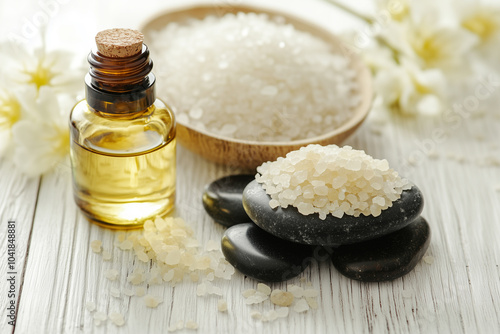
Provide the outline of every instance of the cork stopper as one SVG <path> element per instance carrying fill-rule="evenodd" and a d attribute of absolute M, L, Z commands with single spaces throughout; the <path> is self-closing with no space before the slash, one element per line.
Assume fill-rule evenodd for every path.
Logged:
<path fill-rule="evenodd" d="M 133 56 L 141 52 L 144 38 L 144 36 L 140 31 L 129 29 L 115 28 L 113 29 L 103 30 L 97 34 L 95 38 L 97 46 L 98 52 L 104 56 L 115 58 L 121 58 Z"/>

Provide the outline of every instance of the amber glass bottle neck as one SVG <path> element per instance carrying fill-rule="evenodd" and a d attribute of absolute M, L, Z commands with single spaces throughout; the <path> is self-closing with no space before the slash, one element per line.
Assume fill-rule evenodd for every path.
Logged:
<path fill-rule="evenodd" d="M 155 100 L 155 78 L 151 71 L 153 67 L 153 63 L 149 56 L 149 50 L 144 44 L 142 50 L 139 54 L 128 57 L 118 58 L 105 57 L 96 50 L 92 50 L 88 57 L 88 61 L 90 65 L 90 69 L 85 79 L 86 83 L 86 97 L 88 105 L 98 111 L 108 114 L 130 114 L 145 110 L 153 104 Z"/>

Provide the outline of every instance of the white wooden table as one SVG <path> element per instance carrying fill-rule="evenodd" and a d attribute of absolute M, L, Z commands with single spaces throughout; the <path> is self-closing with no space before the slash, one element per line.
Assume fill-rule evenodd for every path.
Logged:
<path fill-rule="evenodd" d="M 217 312 L 217 297 L 196 297 L 196 284 L 187 281 L 173 288 L 168 284 L 150 287 L 148 292 L 163 295 L 165 301 L 155 309 L 147 309 L 139 297 L 111 297 L 110 288 L 128 288 L 125 277 L 136 265 L 132 255 L 112 247 L 116 233 L 88 223 L 78 211 L 72 199 L 69 163 L 64 163 L 54 173 L 35 179 L 27 179 L 4 161 L 0 161 L 0 333 L 166 333 L 169 326 L 180 321 L 195 320 L 199 325 L 198 333 L 492 333 L 500 331 L 500 145 L 499 87 L 493 97 L 482 102 L 477 111 L 453 124 L 437 119 L 406 119 L 396 117 L 379 129 L 369 120 L 345 143 L 379 158 L 387 158 L 392 166 L 418 185 L 426 198 L 423 215 L 432 227 L 432 241 L 427 254 L 436 260 L 431 264 L 421 261 L 411 273 L 395 281 L 380 283 L 362 283 L 342 277 L 328 261 L 314 263 L 301 275 L 320 291 L 319 309 L 300 314 L 291 312 L 288 318 L 265 324 L 250 317 L 250 310 L 267 310 L 271 305 L 250 307 L 244 303 L 241 290 L 256 287 L 257 282 L 238 273 L 229 281 L 215 281 L 223 289 L 229 310 L 226 314 Z M 179 147 L 177 185 L 177 214 L 189 222 L 201 242 L 220 238 L 225 230 L 206 215 L 201 204 L 201 193 L 204 185 L 219 177 L 240 171 L 213 164 Z M 106 22 L 104 13 L 91 13 L 98 0 L 83 4 L 69 3 L 60 5 L 60 12 L 52 19 L 55 25 L 68 22 L 70 15 L 88 15 L 88 27 L 82 34 L 90 39 L 77 41 L 87 50 L 93 34 L 100 28 L 123 25 L 126 21 L 121 13 L 136 9 L 139 17 L 127 26 L 135 26 L 162 5 L 151 0 L 139 5 L 124 6 L 117 9 L 118 13 Z M 308 3 L 297 1 L 288 2 L 280 1 L 273 5 L 337 29 L 330 17 L 340 17 L 340 13 L 319 2 Z M 116 311 L 125 315 L 126 323 L 122 328 L 109 322 L 98 327 L 85 307 L 86 301 L 95 301 L 98 310 L 107 313 Z M 7 223 L 10 218 L 16 222 L 16 257 L 14 270 L 8 268 L 7 247 Z M 8 325 L 7 309 L 10 271 L 14 271 L 17 313 L 16 327 Z M 93 239 L 101 239 L 105 248 L 113 251 L 112 261 L 103 262 L 101 256 L 93 253 L 89 245 Z M 104 279 L 104 271 L 116 267 L 121 274 L 117 282 Z M 41 8 L 19 5 L 12 11 L 30 16 Z M 433 140 L 433 131 L 438 128 L 444 130 L 445 138 L 439 141 Z M 301 284 L 298 277 L 288 282 L 272 284 L 273 288 L 285 288 L 288 283 Z M 9 6 L 5 0 L 0 6 L 3 18 L 10 22 L 5 11 Z M 65 38 L 65 33 L 52 31 L 55 40 Z M 102 5 L 108 11 L 113 5 Z M 186 329 L 182 333 L 194 332 Z"/>

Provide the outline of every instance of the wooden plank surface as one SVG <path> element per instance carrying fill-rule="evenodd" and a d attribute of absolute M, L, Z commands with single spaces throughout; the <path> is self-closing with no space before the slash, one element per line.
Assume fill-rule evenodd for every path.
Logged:
<path fill-rule="evenodd" d="M 4 161 L 0 161 L 0 271 L 7 273 L 6 241 L 6 222 L 13 217 L 17 224 L 17 290 L 20 295 L 16 330 L 7 324 L 5 303 L 8 287 L 4 282 L 0 286 L 0 294 L 2 302 L 0 333 L 165 333 L 169 327 L 180 321 L 195 320 L 199 325 L 198 333 L 474 333 L 492 333 L 500 331 L 500 190 L 500 118 L 499 114 L 500 92 L 498 87 L 492 97 L 481 104 L 477 111 L 453 124 L 441 119 L 419 119 L 395 117 L 381 125 L 371 118 L 345 143 L 379 158 L 387 158 L 392 166 L 421 187 L 426 200 L 423 215 L 431 224 L 432 240 L 427 255 L 434 257 L 434 263 L 428 264 L 423 261 L 409 274 L 392 282 L 376 283 L 362 283 L 342 277 L 327 260 L 315 261 L 301 276 L 321 291 L 318 310 L 311 310 L 303 314 L 290 313 L 288 318 L 264 324 L 251 318 L 250 311 L 255 309 L 263 311 L 270 309 L 270 304 L 246 306 L 240 291 L 257 286 L 257 282 L 236 273 L 230 281 L 216 280 L 214 284 L 222 288 L 229 309 L 228 313 L 217 313 L 217 296 L 196 297 L 196 284 L 187 281 L 174 287 L 169 284 L 150 286 L 148 292 L 163 296 L 163 303 L 155 309 L 146 308 L 140 297 L 111 297 L 110 288 L 131 288 L 125 276 L 138 266 L 148 270 L 147 264 L 136 263 L 132 255 L 113 247 L 116 233 L 88 223 L 73 204 L 69 167 L 63 164 L 56 172 L 40 179 L 28 180 Z M 197 238 L 204 244 L 209 240 L 219 240 L 224 230 L 207 216 L 201 204 L 201 193 L 205 184 L 219 177 L 240 171 L 210 163 L 180 147 L 178 151 L 178 190 L 176 215 L 183 217 L 194 229 Z M 123 327 L 117 327 L 109 321 L 98 327 L 84 304 L 89 301 L 96 301 L 98 311 L 123 313 L 127 322 Z M 112 252 L 112 261 L 103 261 L 101 255 L 92 253 L 89 244 L 94 239 L 102 240 L 104 248 Z M 119 280 L 111 281 L 105 278 L 105 271 L 112 268 L 119 269 Z M 272 284 L 272 288 L 284 288 L 290 283 L 303 285 L 299 277 L 288 282 Z M 435 141 L 432 132 L 442 128 L 444 140 Z M 461 103 L 466 91 L 453 102 Z M 195 333 L 191 329 L 180 333 Z"/>
<path fill-rule="evenodd" d="M 409 171 L 409 177 L 421 187 L 427 201 L 423 214 L 430 222 L 433 234 L 428 254 L 435 258 L 434 264 L 419 263 L 413 272 L 400 279 L 385 283 L 362 283 L 350 280 L 337 273 L 327 261 L 317 262 L 305 271 L 303 276 L 321 291 L 318 310 L 300 314 L 291 314 L 289 318 L 271 323 L 261 323 L 250 318 L 250 310 L 267 308 L 246 306 L 240 292 L 248 288 L 255 288 L 256 282 L 236 273 L 230 282 L 220 281 L 214 283 L 222 288 L 230 310 L 228 314 L 218 313 L 216 307 L 217 297 L 196 297 L 196 284 L 186 282 L 173 288 L 168 285 L 150 287 L 150 292 L 164 296 L 164 302 L 156 309 L 147 309 L 138 297 L 115 298 L 108 295 L 111 287 L 128 288 L 124 277 L 137 265 L 130 254 L 114 249 L 112 262 L 103 262 L 100 255 L 92 253 L 89 246 L 90 240 L 101 239 L 105 249 L 113 250 L 114 232 L 87 223 L 77 211 L 72 201 L 68 172 L 45 176 L 42 180 L 35 213 L 29 256 L 25 273 L 16 332 L 27 333 L 39 328 L 51 333 L 106 332 L 143 332 L 158 333 L 181 320 L 196 320 L 202 333 L 229 332 L 251 332 L 274 333 L 278 331 L 321 333 L 328 331 L 342 333 L 458 333 L 483 332 L 499 328 L 498 302 L 500 298 L 498 241 L 500 212 L 498 203 L 499 197 L 493 186 L 500 178 L 498 166 L 482 167 L 473 161 L 461 163 L 445 157 L 455 147 L 459 152 L 490 156 L 491 152 L 486 142 L 477 143 L 473 141 L 456 142 L 462 134 L 451 133 L 449 145 L 436 148 L 442 157 L 435 159 L 427 158 Z M 179 161 L 177 214 L 187 220 L 195 229 L 199 240 L 219 239 L 224 230 L 212 222 L 202 209 L 200 194 L 205 183 L 236 171 L 214 165 L 180 148 Z M 410 138 L 435 125 L 428 121 L 396 120 L 396 124 L 387 124 L 383 134 L 374 136 L 368 123 L 347 143 L 379 157 L 387 156 L 396 167 L 416 145 Z M 98 309 L 107 313 L 117 311 L 125 314 L 128 323 L 119 329 L 109 322 L 106 326 L 96 327 L 84 304 L 90 300 L 96 301 Z M 104 278 L 104 271 L 111 268 L 120 269 L 120 280 L 111 282 Z M 276 283 L 272 288 L 285 288 L 286 283 Z M 459 132 L 467 133 L 469 123 Z M 287 283 L 301 284 L 298 278 Z"/>

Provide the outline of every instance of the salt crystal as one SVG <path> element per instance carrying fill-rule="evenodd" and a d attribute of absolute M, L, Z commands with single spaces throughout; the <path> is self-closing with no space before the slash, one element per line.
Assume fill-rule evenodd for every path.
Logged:
<path fill-rule="evenodd" d="M 96 320 L 98 320 L 102 322 L 102 321 L 106 321 L 107 319 L 107 315 L 103 312 L 99 311 L 94 313 L 93 318 Z"/>
<path fill-rule="evenodd" d="M 302 287 L 296 285 L 290 284 L 292 285 L 288 285 L 287 288 L 288 292 L 292 293 L 295 298 L 300 298 L 303 296 L 304 290 Z"/>
<path fill-rule="evenodd" d="M 110 252 L 105 250 L 102 253 L 102 257 L 104 261 L 108 261 L 111 260 L 112 256 Z"/>
<path fill-rule="evenodd" d="M 318 309 L 318 304 L 316 299 L 312 297 L 306 297 L 305 299 L 310 308 L 315 310 Z"/>
<path fill-rule="evenodd" d="M 113 281 L 117 279 L 119 275 L 119 274 L 118 270 L 114 269 L 110 269 L 106 271 L 105 272 L 104 274 L 107 279 Z"/>
<path fill-rule="evenodd" d="M 100 253 L 102 249 L 102 241 L 98 240 L 93 240 L 90 244 L 91 247 L 94 253 Z"/>
<path fill-rule="evenodd" d="M 305 289 L 303 292 L 303 296 L 306 297 L 315 297 L 319 296 L 319 290 L 313 289 Z"/>
<path fill-rule="evenodd" d="M 273 96 L 277 94 L 278 93 L 278 89 L 274 86 L 266 86 L 262 88 L 260 92 L 262 95 L 271 96 Z"/>
<path fill-rule="evenodd" d="M 128 250 L 132 249 L 133 245 L 132 241 L 128 240 L 123 241 L 120 245 L 119 248 L 123 250 Z"/>
<path fill-rule="evenodd" d="M 125 240 L 126 236 L 125 232 L 121 231 L 119 231 L 116 236 L 116 240 L 121 243 L 122 242 Z"/>
<path fill-rule="evenodd" d="M 143 299 L 146 306 L 150 308 L 156 308 L 162 301 L 159 297 L 149 294 L 147 295 L 145 295 Z"/>
<path fill-rule="evenodd" d="M 262 315 L 261 312 L 257 311 L 252 311 L 251 310 L 250 315 L 253 319 L 259 320 L 262 319 Z"/>
<path fill-rule="evenodd" d="M 310 308 L 306 300 L 304 299 L 299 299 L 295 304 L 293 307 L 293 310 L 298 313 L 301 313 L 306 311 Z"/>
<path fill-rule="evenodd" d="M 199 119 L 201 118 L 203 114 L 203 110 L 200 108 L 194 108 L 190 110 L 189 115 L 192 119 Z"/>
<path fill-rule="evenodd" d="M 262 283 L 258 283 L 257 286 L 257 291 L 261 292 L 267 296 L 271 294 L 271 288 L 267 285 Z"/>
<path fill-rule="evenodd" d="M 95 311 L 96 307 L 96 306 L 95 302 L 89 301 L 86 304 L 86 309 L 91 312 Z"/>
<path fill-rule="evenodd" d="M 198 329 L 198 324 L 194 321 L 187 321 L 185 325 L 186 330 L 187 329 L 191 329 L 195 330 Z"/>
<path fill-rule="evenodd" d="M 242 293 L 243 297 L 246 298 L 247 298 L 255 294 L 256 292 L 256 290 L 254 289 L 247 289 L 249 290 L 244 290 Z"/>
<path fill-rule="evenodd" d="M 201 123 L 209 132 L 228 136 L 221 131 L 225 125 L 235 125 L 237 129 L 228 134 L 241 139 L 272 141 L 278 139 L 286 141 L 321 135 L 340 126 L 350 119 L 355 109 L 360 103 L 357 73 L 341 51 L 331 47 L 329 43 L 307 32 L 301 31 L 286 23 L 264 16 L 241 13 L 237 15 L 229 14 L 217 19 L 191 20 L 181 26 L 172 23 L 157 32 L 149 45 L 152 52 L 163 55 L 155 59 L 161 71 L 154 73 L 167 84 L 158 87 L 164 96 L 169 96 L 171 104 L 177 106 L 176 116 L 181 123 L 194 126 L 194 121 Z M 286 115 L 269 105 L 270 97 L 288 110 Z M 272 119 L 281 120 L 271 130 L 263 131 Z M 203 104 L 203 116 L 192 111 Z M 301 126 L 293 125 L 296 119 L 301 119 Z M 240 120 L 251 111 L 252 117 L 245 117 L 245 122 Z M 208 96 L 216 98 L 216 102 L 207 100 Z M 310 111 L 307 117 L 303 118 L 304 110 Z"/>
<path fill-rule="evenodd" d="M 180 253 L 178 249 L 176 249 L 169 252 L 165 259 L 165 263 L 169 265 L 177 265 L 180 261 Z"/>
<path fill-rule="evenodd" d="M 218 302 L 217 307 L 219 312 L 226 312 L 228 308 L 227 309 L 227 304 L 226 300 L 222 299 L 218 300 Z"/>
<path fill-rule="evenodd" d="M 270 298 L 271 302 L 276 305 L 283 306 L 288 306 L 292 304 L 294 299 L 294 295 L 290 292 L 286 292 L 278 289 L 272 291 Z"/>
<path fill-rule="evenodd" d="M 276 310 L 276 312 L 278 317 L 283 318 L 287 317 L 289 314 L 289 308 L 287 307 L 281 307 Z"/>
<path fill-rule="evenodd" d="M 130 289 L 124 288 L 122 291 L 123 294 L 127 296 L 134 296 L 135 294 L 134 290 Z"/>
<path fill-rule="evenodd" d="M 266 311 L 265 317 L 267 321 L 273 321 L 277 319 L 278 317 L 278 315 L 277 311 L 272 309 L 267 312 Z"/>
<path fill-rule="evenodd" d="M 143 262 L 149 262 L 150 259 L 149 258 L 146 253 L 145 253 L 141 251 L 140 252 L 136 252 L 136 255 L 139 260 Z"/>
<path fill-rule="evenodd" d="M 119 313 L 114 312 L 109 314 L 109 319 L 117 326 L 123 326 L 125 322 L 123 315 Z"/>
<path fill-rule="evenodd" d="M 197 286 L 197 296 L 204 296 L 206 295 L 208 291 L 207 292 L 207 287 L 206 283 L 202 283 Z"/>
<path fill-rule="evenodd" d="M 146 291 L 147 290 L 143 287 L 137 287 L 135 293 L 136 296 L 141 297 L 145 295 Z"/>
<path fill-rule="evenodd" d="M 433 256 L 424 256 L 423 258 L 424 262 L 430 265 L 434 263 L 435 260 Z"/>
<path fill-rule="evenodd" d="M 165 282 L 169 282 L 170 281 L 174 278 L 175 272 L 175 270 L 174 269 L 170 269 L 168 272 L 163 275 L 163 277 L 162 277 Z"/>
<path fill-rule="evenodd" d="M 220 250 L 220 242 L 218 242 L 214 240 L 209 240 L 206 245 L 206 250 L 209 251 L 215 251 Z"/>
<path fill-rule="evenodd" d="M 396 172 L 389 168 L 387 160 L 376 160 L 361 151 L 354 150 L 348 146 L 341 148 L 334 145 L 325 146 L 315 145 L 310 145 L 295 151 L 289 152 L 286 157 L 273 162 L 269 162 L 257 168 L 258 174 L 257 180 L 271 197 L 270 203 L 271 207 L 294 205 L 303 216 L 318 212 L 320 219 L 325 219 L 329 213 L 340 219 L 345 214 L 357 217 L 361 214 L 379 216 L 381 212 L 391 206 L 393 201 L 398 200 L 403 190 L 411 189 L 411 185 L 405 180 L 400 178 Z M 287 167 L 299 161 L 307 161 L 307 165 L 302 166 L 289 172 Z M 299 173 L 294 171 L 299 169 L 306 177 L 301 184 L 300 188 L 297 187 Z M 307 173 L 302 167 L 312 171 Z M 283 182 L 285 174 L 287 179 Z"/>

